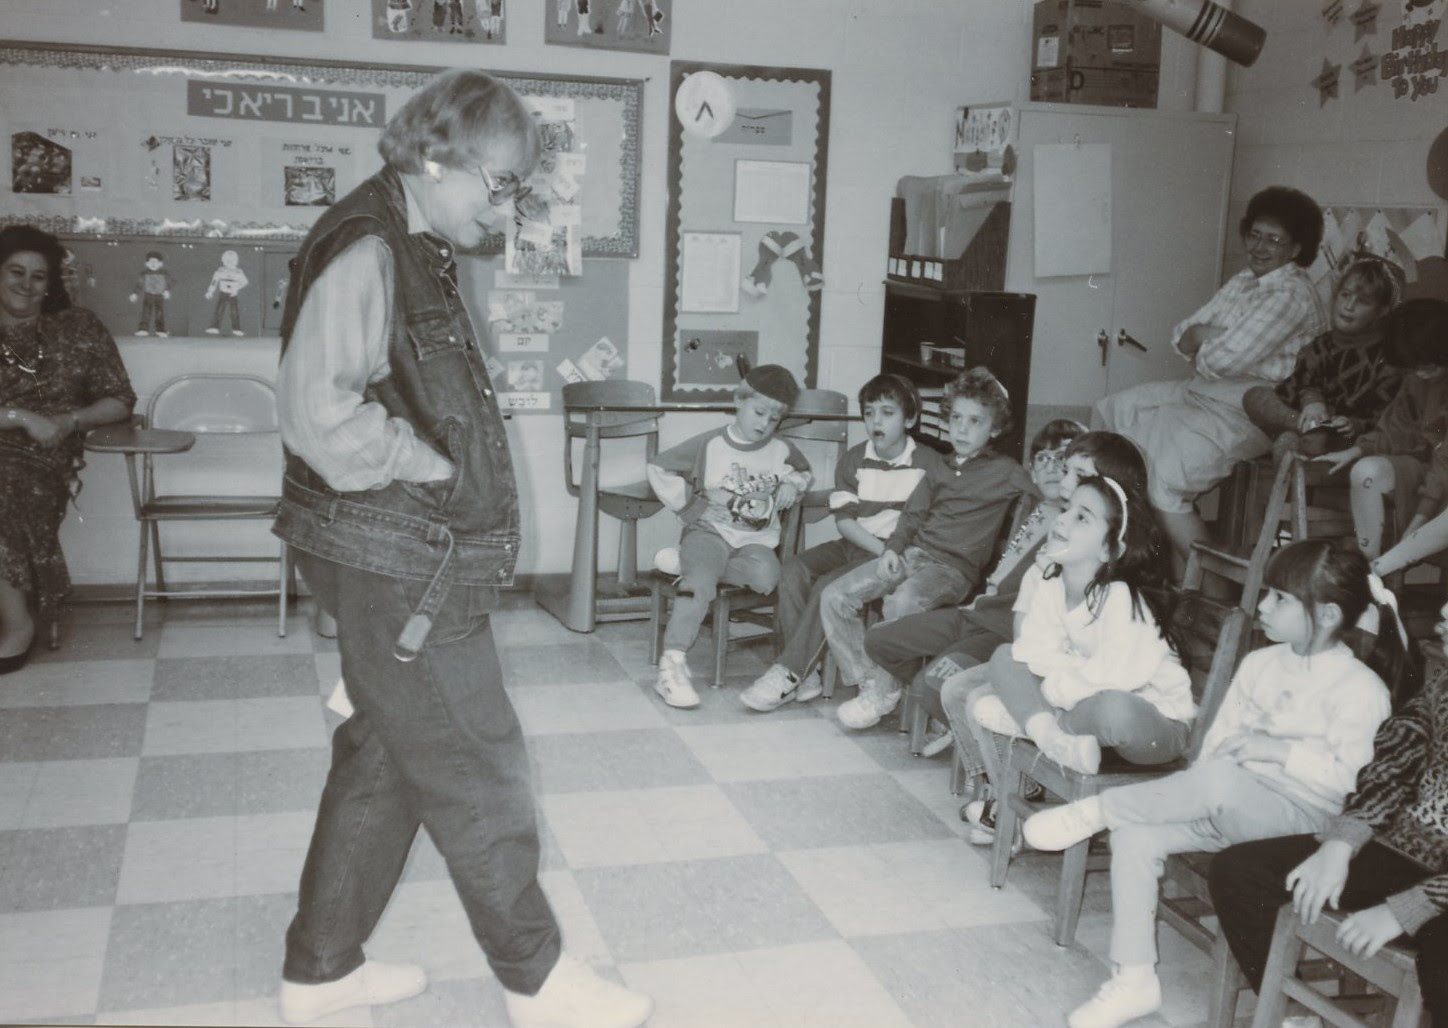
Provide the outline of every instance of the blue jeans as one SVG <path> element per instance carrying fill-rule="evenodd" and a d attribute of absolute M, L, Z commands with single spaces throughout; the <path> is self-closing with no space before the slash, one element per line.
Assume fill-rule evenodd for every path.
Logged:
<path fill-rule="evenodd" d="M 363 964 L 363 949 L 396 886 L 419 825 L 425 828 L 445 860 L 474 934 L 501 984 L 513 993 L 536 994 L 561 952 L 559 927 L 537 880 L 540 844 L 524 738 L 505 690 L 487 613 L 496 596 L 492 589 L 455 586 L 437 616 L 426 644 L 416 659 L 404 664 L 393 657 L 392 648 L 427 584 L 367 572 L 296 551 L 296 562 L 323 609 L 337 618 L 343 677 L 356 712 L 333 735 L 333 758 L 301 880 L 297 913 L 287 932 L 284 979 L 309 984 L 338 980 Z"/>

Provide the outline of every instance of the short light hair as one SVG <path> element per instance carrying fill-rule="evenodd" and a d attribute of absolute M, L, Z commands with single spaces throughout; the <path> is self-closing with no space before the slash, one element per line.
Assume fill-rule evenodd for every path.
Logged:
<path fill-rule="evenodd" d="M 399 173 L 420 174 L 429 159 L 454 169 L 480 163 L 481 153 L 494 144 L 515 147 L 524 160 L 521 167 L 512 170 L 524 176 L 536 165 L 542 146 L 534 120 L 514 90 L 486 73 L 468 69 L 453 69 L 439 74 L 414 93 L 387 123 L 377 147 L 385 162 Z"/>

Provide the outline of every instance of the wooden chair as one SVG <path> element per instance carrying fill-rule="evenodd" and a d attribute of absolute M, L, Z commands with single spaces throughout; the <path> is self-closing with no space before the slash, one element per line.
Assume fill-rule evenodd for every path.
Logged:
<path fill-rule="evenodd" d="M 1250 639 L 1250 616 L 1241 606 L 1228 606 L 1195 593 L 1187 593 L 1179 602 L 1173 620 L 1184 640 L 1182 660 L 1191 675 L 1199 712 L 1193 725 L 1188 755 L 1169 764 L 1147 767 L 1126 763 L 1107 750 L 1099 773 L 1092 775 L 1064 768 L 1044 756 L 1031 741 L 1015 738 L 1005 749 L 1004 781 L 999 786 L 998 822 L 992 852 L 991 885 L 998 889 L 1005 885 L 1018 821 L 1039 809 L 1023 797 L 1022 775 L 1027 776 L 1067 803 L 1095 795 L 1108 788 L 1136 783 L 1184 769 L 1195 755 Z M 1089 839 L 1064 851 L 1054 918 L 1054 938 L 1058 945 L 1067 946 L 1074 940 L 1087 871 L 1104 869 L 1108 864 L 1100 860 L 1092 867 Z"/>
<path fill-rule="evenodd" d="M 653 385 L 635 381 L 570 382 L 562 387 L 565 412 L 564 459 L 565 488 L 572 497 L 580 497 L 581 477 L 575 470 L 574 445 L 587 437 L 590 418 L 603 421 L 598 433 L 600 440 L 644 439 L 640 470 L 659 450 L 659 417 L 658 413 L 626 412 L 581 413 L 568 408 L 596 405 L 625 406 L 652 406 L 657 402 Z M 614 580 L 603 585 L 595 597 L 594 620 L 620 620 L 643 615 L 612 600 L 625 600 L 632 594 L 642 595 L 638 580 L 637 522 L 658 512 L 662 507 L 645 478 L 623 484 L 598 488 L 598 510 L 620 521 L 617 564 Z M 597 566 L 573 570 L 574 574 L 598 575 Z"/>
<path fill-rule="evenodd" d="M 844 393 L 825 389 L 804 389 L 775 433 L 798 446 L 810 462 L 812 475 L 811 489 L 807 491 L 801 502 L 801 517 L 798 530 L 800 537 L 791 543 L 793 552 L 804 548 L 803 534 L 809 524 L 817 523 L 830 515 L 829 498 L 834 489 L 834 470 L 848 448 L 849 421 L 843 420 L 821 420 L 810 417 L 817 414 L 843 415 L 848 413 L 848 398 Z"/>
<path fill-rule="evenodd" d="M 717 688 L 723 685 L 731 622 L 750 623 L 768 630 L 736 641 L 746 643 L 767 640 L 778 650 L 781 645 L 774 609 L 777 599 L 777 591 L 766 594 L 757 593 L 745 586 L 720 583 L 712 607 L 712 686 Z M 655 570 L 649 577 L 650 601 L 650 664 L 657 667 L 661 655 L 669 605 L 678 595 L 674 577 Z M 802 519 L 801 505 L 795 503 L 785 514 L 782 522 L 780 543 L 776 551 L 782 563 L 792 552 L 791 543 L 800 533 L 799 523 Z"/>
<path fill-rule="evenodd" d="M 1358 957 L 1341 946 L 1334 935 L 1346 915 L 1325 910 L 1313 925 L 1304 924 L 1289 904 L 1285 904 L 1278 913 L 1252 1028 L 1276 1028 L 1282 1023 L 1289 997 L 1310 1009 L 1327 1023 L 1342 1028 L 1362 1028 L 1366 1023 L 1348 1007 L 1362 1008 L 1365 1000 L 1379 1002 L 1390 1010 L 1389 1028 L 1430 1028 L 1430 1020 L 1423 1006 L 1414 951 L 1410 945 L 1389 944 L 1371 958 Z M 1302 979 L 1300 967 L 1306 949 L 1314 950 L 1372 986 L 1381 995 L 1370 997 L 1329 996 Z"/>

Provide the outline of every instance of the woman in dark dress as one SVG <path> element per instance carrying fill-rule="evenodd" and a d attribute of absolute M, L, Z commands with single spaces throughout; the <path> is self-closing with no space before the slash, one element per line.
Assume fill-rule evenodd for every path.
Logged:
<path fill-rule="evenodd" d="M 67 502 L 79 489 L 78 472 L 82 464 L 82 436 L 87 429 L 127 418 L 136 400 L 113 339 L 94 313 L 71 305 L 61 281 L 62 248 L 55 237 L 29 226 L 13 226 L 0 230 L 0 479 L 5 485 L 0 491 L 0 674 L 23 666 L 34 638 L 36 621 L 49 623 L 71 583 L 57 537 Z"/>

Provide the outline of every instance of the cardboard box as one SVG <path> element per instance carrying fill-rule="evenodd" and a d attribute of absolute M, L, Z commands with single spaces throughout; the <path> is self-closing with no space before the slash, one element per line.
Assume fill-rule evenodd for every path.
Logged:
<path fill-rule="evenodd" d="M 1039 0 L 1034 7 L 1031 100 L 1037 101 L 1147 108 L 1156 107 L 1160 70 L 1161 25 L 1132 7 L 1109 0 Z"/>

